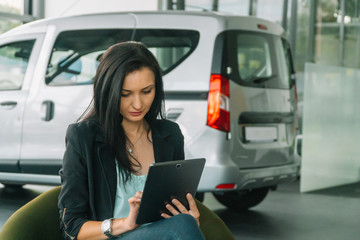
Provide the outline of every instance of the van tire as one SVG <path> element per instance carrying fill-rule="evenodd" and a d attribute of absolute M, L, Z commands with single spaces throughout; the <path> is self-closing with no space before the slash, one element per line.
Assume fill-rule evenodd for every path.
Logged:
<path fill-rule="evenodd" d="M 214 192 L 213 194 L 218 201 L 230 209 L 238 212 L 246 210 L 257 205 L 264 200 L 267 195 L 269 191 L 269 187 L 266 187 L 262 188 L 250 189 L 248 190 L 234 191 L 218 193 Z"/>

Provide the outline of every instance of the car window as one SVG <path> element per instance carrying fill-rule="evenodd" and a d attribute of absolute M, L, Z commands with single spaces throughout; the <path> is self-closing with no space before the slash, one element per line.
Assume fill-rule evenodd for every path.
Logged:
<path fill-rule="evenodd" d="M 285 51 L 284 48 L 281 37 L 275 35 L 246 31 L 234 30 L 224 31 L 221 36 L 225 37 L 223 68 L 231 67 L 232 70 L 230 76 L 232 80 L 241 85 L 258 88 L 289 89 L 291 80 L 289 70 L 291 62 L 288 62 L 289 59 L 287 55 L 289 52 Z"/>
<path fill-rule="evenodd" d="M 76 85 L 92 84 L 101 55 L 112 45 L 119 42 L 130 41 L 133 30 L 127 29 L 102 29 L 98 30 L 86 30 L 66 31 L 59 34 L 53 47 L 51 56 L 47 68 L 45 83 L 51 86 Z"/>
<path fill-rule="evenodd" d="M 272 76 L 272 70 L 269 44 L 264 36 L 258 35 L 247 34 L 237 35 L 237 59 L 239 72 L 241 77 L 243 81 L 248 82 L 252 81 L 257 78 L 263 77 L 268 77 Z"/>
<path fill-rule="evenodd" d="M 21 89 L 24 79 L 30 57 L 35 41 L 36 40 L 27 40 L 25 41 L 20 41 L 7 44 L 0 46 L 0 90 L 17 90 Z"/>
<path fill-rule="evenodd" d="M 159 62 L 163 74 L 167 74 L 191 54 L 198 44 L 199 37 L 199 33 L 195 31 L 183 30 L 151 29 L 143 29 L 129 30 L 109 29 L 107 30 L 89 30 L 67 31 L 60 33 L 54 45 L 49 63 L 47 68 L 46 79 L 46 84 L 53 86 L 72 85 L 92 84 L 98 64 L 98 60 L 108 47 L 116 43 L 132 40 L 141 42 L 149 48 Z"/>

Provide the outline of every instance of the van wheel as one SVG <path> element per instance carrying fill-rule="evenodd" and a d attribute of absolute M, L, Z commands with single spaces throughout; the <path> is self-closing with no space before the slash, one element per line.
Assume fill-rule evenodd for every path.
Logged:
<path fill-rule="evenodd" d="M 214 192 L 213 194 L 215 197 L 219 202 L 227 207 L 232 210 L 239 211 L 243 211 L 248 209 L 257 205 L 264 200 L 268 193 L 269 189 L 268 187 L 263 187 L 265 188 L 259 188 L 247 190 L 235 191 L 226 192 L 218 193 Z"/>

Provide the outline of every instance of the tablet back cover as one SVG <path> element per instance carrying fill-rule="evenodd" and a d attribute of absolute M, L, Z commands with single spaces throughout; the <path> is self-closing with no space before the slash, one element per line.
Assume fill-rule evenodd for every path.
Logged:
<path fill-rule="evenodd" d="M 168 212 L 165 206 L 167 203 L 171 203 L 171 200 L 175 198 L 179 200 L 187 209 L 189 209 L 188 202 L 185 195 L 190 192 L 194 197 L 198 186 L 205 163 L 205 159 L 201 158 L 202 159 L 195 159 L 157 163 L 150 167 L 145 185 L 143 194 L 136 222 L 138 224 L 142 224 L 152 222 L 163 219 L 160 214 L 163 212 Z"/>

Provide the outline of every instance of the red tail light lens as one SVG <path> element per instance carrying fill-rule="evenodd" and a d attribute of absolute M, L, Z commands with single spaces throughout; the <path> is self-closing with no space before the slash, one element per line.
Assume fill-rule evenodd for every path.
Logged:
<path fill-rule="evenodd" d="M 230 183 L 232 184 L 221 184 L 217 186 L 216 185 L 216 189 L 235 189 L 236 185 L 237 184 Z"/>
<path fill-rule="evenodd" d="M 216 74 L 212 74 L 210 80 L 210 88 L 208 98 L 208 108 L 207 121 L 207 125 L 211 127 L 222 131 L 229 132 L 230 130 L 230 123 L 229 100 L 229 80 L 221 75 Z"/>

